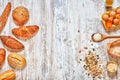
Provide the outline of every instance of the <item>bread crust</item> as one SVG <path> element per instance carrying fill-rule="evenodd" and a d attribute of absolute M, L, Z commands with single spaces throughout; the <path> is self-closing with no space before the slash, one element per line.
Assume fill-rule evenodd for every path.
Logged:
<path fill-rule="evenodd" d="M 24 49 L 24 45 L 20 42 L 14 38 L 10 36 L 6 36 L 2 35 L 4 36 L 0 36 L 1 41 L 5 47 L 11 51 L 19 51 Z"/>
<path fill-rule="evenodd" d="M 8 2 L 5 8 L 0 17 L 0 33 L 2 31 L 6 23 L 11 10 L 11 2 Z"/>
<path fill-rule="evenodd" d="M 12 33 L 17 37 L 21 39 L 26 39 L 31 37 L 37 33 L 39 29 L 39 26 L 35 25 L 31 25 L 27 26 L 23 26 L 19 28 L 14 28 L 12 29 Z"/>
<path fill-rule="evenodd" d="M 6 52 L 7 51 L 3 48 L 0 48 L 0 67 L 2 65 L 5 60 Z"/>
<path fill-rule="evenodd" d="M 27 8 L 23 6 L 19 6 L 17 7 L 13 10 L 12 15 L 13 19 L 17 25 L 23 25 L 28 21 L 29 17 L 29 12 Z"/>
<path fill-rule="evenodd" d="M 17 69 L 21 69 L 25 67 L 26 63 L 26 61 L 25 57 L 17 53 L 11 53 L 9 54 L 7 60 L 8 58 L 8 62 L 10 66 Z"/>
<path fill-rule="evenodd" d="M 8 70 L 0 74 L 0 80 L 15 80 L 16 74 L 14 70 Z"/>

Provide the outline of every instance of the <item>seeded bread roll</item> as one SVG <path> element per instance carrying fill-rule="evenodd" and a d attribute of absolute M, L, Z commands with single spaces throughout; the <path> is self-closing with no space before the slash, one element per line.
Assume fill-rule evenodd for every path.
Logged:
<path fill-rule="evenodd" d="M 17 25 L 23 25 L 28 21 L 29 17 L 29 13 L 28 9 L 23 6 L 19 6 L 17 7 L 13 10 L 12 15 L 13 19 Z"/>
<path fill-rule="evenodd" d="M 23 69 L 26 65 L 26 58 L 20 54 L 16 53 L 11 53 L 9 54 L 7 60 L 8 58 L 8 62 L 10 66 L 16 69 Z"/>

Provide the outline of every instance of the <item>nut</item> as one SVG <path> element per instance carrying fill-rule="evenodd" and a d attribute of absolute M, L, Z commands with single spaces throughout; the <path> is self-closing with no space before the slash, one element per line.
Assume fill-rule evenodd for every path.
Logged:
<path fill-rule="evenodd" d="M 5 58 L 6 52 L 4 48 L 0 48 L 0 67 L 2 65 L 5 60 Z"/>
<path fill-rule="evenodd" d="M 14 70 L 8 70 L 0 74 L 0 80 L 14 80 L 16 75 L 16 74 Z"/>
<path fill-rule="evenodd" d="M 11 53 L 8 55 L 8 59 L 7 57 L 9 65 L 14 68 L 20 69 L 24 68 L 26 64 L 26 60 L 25 57 L 17 53 Z"/>

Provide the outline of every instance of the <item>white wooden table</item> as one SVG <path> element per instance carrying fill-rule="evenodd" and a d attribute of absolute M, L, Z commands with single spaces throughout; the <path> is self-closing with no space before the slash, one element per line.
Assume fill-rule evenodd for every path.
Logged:
<path fill-rule="evenodd" d="M 28 40 L 24 41 L 20 40 L 25 46 L 25 49 L 19 53 L 24 55 L 26 57 L 27 61 L 27 66 L 22 70 L 17 70 L 15 69 L 17 75 L 16 76 L 16 80 L 93 80 L 89 75 L 89 78 L 86 74 L 87 71 L 83 68 L 84 62 L 82 61 L 81 60 L 79 64 L 79 59 L 83 60 L 85 56 L 87 53 L 85 49 L 86 46 L 89 49 L 95 48 L 97 53 L 102 61 L 103 73 L 103 77 L 99 80 L 120 80 L 120 67 L 118 70 L 118 74 L 117 78 L 113 79 L 110 79 L 107 75 L 107 73 L 105 67 L 105 66 L 108 60 L 109 62 L 109 57 L 107 53 L 106 45 L 107 43 L 110 39 L 105 40 L 99 43 L 95 43 L 91 41 L 91 37 L 92 33 L 98 32 L 102 33 L 107 34 L 104 29 L 100 19 L 100 15 L 105 11 L 105 0 L 4 0 L 0 0 L 0 12 L 1 14 L 8 1 L 12 2 L 12 10 L 16 7 L 17 6 L 22 5 L 28 8 L 30 12 L 30 18 L 27 24 L 25 25 L 28 25 L 35 24 L 40 26 L 40 29 L 38 33 L 32 38 Z M 15 23 L 13 22 L 12 15 L 12 11 L 9 17 L 6 25 L 1 34 L 6 35 L 10 35 L 14 37 L 15 37 L 11 32 L 12 28 L 16 27 Z M 1 69 L 0 68 L 0 73 L 4 71 L 9 69 L 13 69 L 8 64 L 7 59 L 7 55 L 11 52 L 6 49 L 7 53 L 5 62 Z M 114 0 L 113 8 L 114 7 L 116 7 L 120 5 L 120 0 Z M 113 32 L 109 34 L 119 34 L 120 30 L 116 31 L 118 32 Z M 2 43 L 0 41 L 0 47 L 3 47 Z M 95 79 L 98 80 L 100 79 Z"/>

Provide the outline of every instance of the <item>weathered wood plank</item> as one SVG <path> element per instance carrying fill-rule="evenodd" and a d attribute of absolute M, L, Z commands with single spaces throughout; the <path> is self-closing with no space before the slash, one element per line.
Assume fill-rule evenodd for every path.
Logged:
<path fill-rule="evenodd" d="M 84 62 L 80 61 L 80 63 L 78 63 L 79 61 L 77 60 L 82 59 L 82 61 L 87 53 L 87 51 L 83 48 L 88 47 L 89 50 L 90 49 L 95 48 L 96 50 L 96 54 L 100 55 L 100 59 L 102 60 L 103 74 L 103 78 L 102 76 L 101 80 L 118 80 L 120 79 L 119 74 L 120 74 L 118 69 L 118 75 L 117 79 L 110 79 L 107 75 L 107 73 L 105 67 L 106 63 L 109 59 L 109 57 L 106 50 L 106 46 L 107 42 L 111 39 L 104 40 L 104 41 L 99 43 L 95 43 L 91 41 L 91 37 L 92 33 L 97 32 L 99 32 L 107 34 L 104 29 L 102 24 L 101 23 L 100 18 L 100 14 L 104 12 L 105 10 L 105 5 L 104 0 L 26 0 L 0 0 L 0 13 L 2 13 L 2 11 L 8 1 L 11 1 L 12 5 L 12 10 L 16 7 L 17 6 L 22 5 L 28 8 L 30 12 L 30 18 L 26 25 L 36 24 L 40 26 L 40 31 L 32 38 L 26 41 L 20 40 L 25 46 L 24 50 L 19 53 L 23 54 L 26 57 L 27 61 L 27 66 L 22 70 L 16 70 L 15 68 L 16 74 L 17 72 L 16 80 L 92 80 L 92 78 L 86 75 L 86 72 L 83 67 L 84 63 Z M 9 17 L 6 25 L 4 29 L 1 34 L 14 36 L 12 35 L 11 30 L 13 27 L 17 27 L 12 18 L 12 11 Z M 2 72 L 8 69 L 13 69 L 8 65 L 7 58 L 5 62 L 5 63 L 1 69 L 0 72 Z M 119 6 L 120 2 L 119 0 L 114 0 L 114 4 L 113 7 L 115 7 Z M 119 31 L 111 33 L 112 34 L 119 34 L 120 30 Z M 7 50 L 7 54 L 6 57 L 11 52 Z M 3 47 L 2 43 L 1 45 L 0 43 L 0 47 Z"/>

